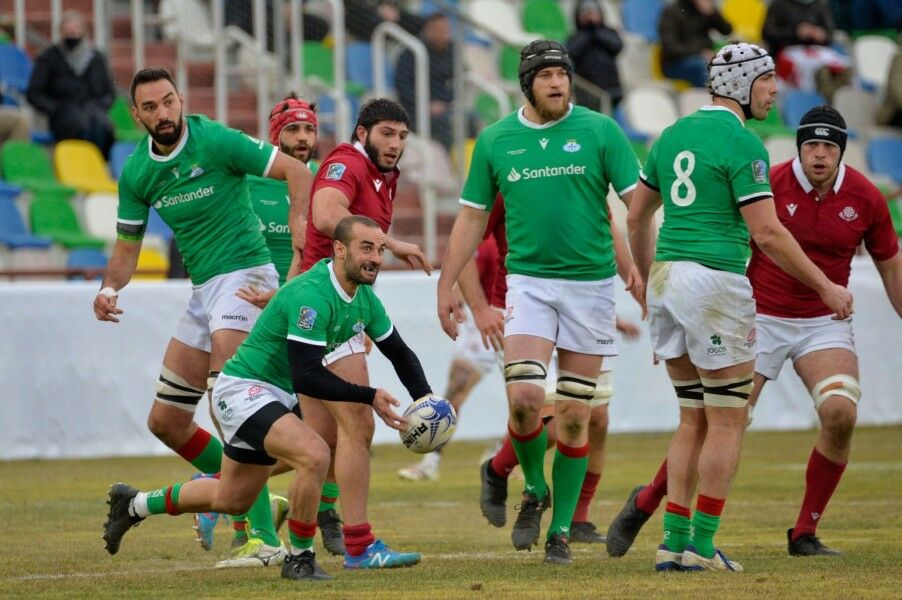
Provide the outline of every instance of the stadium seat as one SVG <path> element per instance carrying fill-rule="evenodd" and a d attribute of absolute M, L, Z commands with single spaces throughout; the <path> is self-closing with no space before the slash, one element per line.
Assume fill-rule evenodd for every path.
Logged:
<path fill-rule="evenodd" d="M 855 40 L 852 49 L 853 66 L 857 77 L 865 89 L 873 90 L 882 88 L 886 85 L 889 74 L 889 68 L 891 61 L 897 50 L 897 44 L 883 36 L 873 35 L 864 35 Z"/>
<path fill-rule="evenodd" d="M 85 231 L 88 235 L 102 239 L 109 243 L 115 242 L 117 235 L 116 228 L 118 199 L 117 195 L 104 192 L 90 194 L 85 198 L 83 208 L 83 221 Z"/>
<path fill-rule="evenodd" d="M 669 93 L 662 89 L 653 87 L 640 87 L 627 92 L 622 102 L 624 109 L 624 117 L 633 129 L 652 138 L 657 138 L 664 130 L 675 122 L 680 116 L 674 102 Z"/>
<path fill-rule="evenodd" d="M 536 39 L 536 35 L 527 32 L 522 28 L 520 15 L 513 4 L 505 0 L 472 0 L 469 5 L 468 11 L 471 18 L 504 43 L 514 46 L 518 49 Z"/>
<path fill-rule="evenodd" d="M 694 88 L 690 87 L 679 92 L 677 99 L 680 115 L 683 116 L 693 113 L 703 106 L 710 104 L 712 100 L 710 95 L 706 89 L 702 88 Z"/>
<path fill-rule="evenodd" d="M 622 16 L 619 7 L 619 0 L 601 0 L 600 4 L 602 8 L 603 17 L 603 21 L 605 25 L 620 32 L 624 31 Z"/>
<path fill-rule="evenodd" d="M 631 142 L 645 143 L 649 140 L 649 136 L 633 128 L 626 116 L 625 110 L 623 101 L 614 108 L 612 117 L 620 126 Z"/>
<path fill-rule="evenodd" d="M 523 7 L 523 24 L 526 31 L 538 34 L 545 38 L 565 42 L 569 33 L 567 21 L 558 2 L 551 0 L 527 0 Z"/>
<path fill-rule="evenodd" d="M 777 164 L 794 158 L 797 154 L 796 142 L 795 137 L 776 135 L 767 138 L 764 143 L 765 147 L 768 152 L 770 159 L 770 164 L 772 167 Z"/>
<path fill-rule="evenodd" d="M 100 151 L 95 144 L 82 140 L 62 140 L 54 147 L 54 160 L 58 177 L 61 183 L 71 186 L 84 193 L 103 192 L 117 193 L 118 188 L 116 182 L 110 177 L 108 167 Z"/>
<path fill-rule="evenodd" d="M 134 151 L 136 147 L 136 142 L 119 140 L 114 143 L 111 149 L 109 163 L 109 170 L 112 177 L 117 180 L 120 178 L 126 160 Z"/>
<path fill-rule="evenodd" d="M 861 134 L 875 125 L 874 118 L 878 105 L 876 94 L 857 89 L 850 86 L 842 86 L 835 91 L 832 103 L 833 107 L 842 114 L 849 129 L 854 130 L 856 134 Z"/>
<path fill-rule="evenodd" d="M 69 252 L 66 262 L 66 267 L 70 269 L 89 269 L 94 270 L 104 269 L 107 265 L 108 261 L 106 256 L 102 251 L 94 249 L 80 248 Z M 86 279 L 85 274 L 71 274 L 68 279 L 75 280 L 82 280 Z M 87 279 L 99 280 L 103 278 L 100 271 Z"/>
<path fill-rule="evenodd" d="M 166 279 L 170 264 L 166 255 L 156 249 L 146 248 L 142 248 L 138 260 L 137 265 L 133 279 L 150 280 Z"/>
<path fill-rule="evenodd" d="M 117 97 L 109 110 L 108 115 L 114 127 L 115 136 L 116 140 L 131 141 L 135 142 L 141 139 L 146 135 L 146 131 L 134 121 L 127 101 L 121 97 Z"/>
<path fill-rule="evenodd" d="M 897 236 L 902 237 L 902 208 L 900 208 L 900 202 L 898 198 L 888 198 L 887 201 L 889 210 Z"/>
<path fill-rule="evenodd" d="M 519 75 L 520 49 L 506 45 L 501 47 L 499 58 L 500 61 L 499 68 L 502 79 L 513 82 L 519 82 Z"/>
<path fill-rule="evenodd" d="M 681 91 L 692 87 L 692 83 L 686 80 L 669 78 L 664 75 L 661 59 L 661 47 L 660 43 L 652 43 L 650 49 L 650 70 L 653 79 L 660 81 L 665 81 L 671 83 L 676 90 Z"/>
<path fill-rule="evenodd" d="M 68 249 L 79 248 L 89 248 L 102 249 L 106 245 L 104 240 L 85 234 L 79 224 L 74 210 L 69 201 L 56 195 L 36 192 L 30 208 L 31 213 L 30 217 L 31 227 L 34 234 L 45 236 L 64 247 Z"/>
<path fill-rule="evenodd" d="M 48 238 L 32 235 L 26 229 L 14 200 L 15 196 L 0 193 L 0 244 L 12 250 L 23 248 L 50 248 L 51 242 Z"/>
<path fill-rule="evenodd" d="M 867 149 L 867 157 L 870 168 L 873 173 L 885 175 L 891 178 L 897 185 L 902 183 L 902 138 L 896 137 L 881 137 L 871 139 Z"/>
<path fill-rule="evenodd" d="M 32 142 L 14 141 L 8 141 L 0 147 L 0 162 L 4 179 L 34 192 L 45 192 L 54 193 L 64 198 L 70 198 L 78 192 L 72 187 L 60 184 L 57 179 L 52 165 L 44 149 Z"/>
<path fill-rule="evenodd" d="M 655 42 L 659 41 L 658 23 L 665 4 L 664 0 L 624 0 L 622 4 L 622 12 L 623 26 L 627 32 L 639 34 L 649 42 Z"/>
<path fill-rule="evenodd" d="M 867 161 L 866 151 L 864 146 L 858 139 L 847 139 L 846 147 L 842 159 L 844 163 L 861 172 L 870 180 L 874 178 Z"/>
<path fill-rule="evenodd" d="M 625 32 L 621 36 L 623 43 L 623 48 L 616 58 L 616 62 L 622 85 L 626 89 L 637 87 L 654 79 L 651 68 L 652 62 L 652 49 L 648 42 L 639 34 Z"/>
<path fill-rule="evenodd" d="M 787 89 L 782 95 L 782 102 L 781 111 L 785 125 L 794 130 L 797 128 L 802 118 L 807 111 L 817 106 L 827 104 L 826 99 L 816 92 L 812 92 L 793 89 Z"/>
<path fill-rule="evenodd" d="M 757 43 L 761 41 L 762 30 L 767 10 L 766 3 L 762 0 L 725 0 L 721 8 L 721 12 L 724 17 L 733 27 L 732 37 L 748 42 Z"/>
<path fill-rule="evenodd" d="M 33 67 L 31 59 L 23 51 L 13 44 L 9 43 L 0 43 L 0 82 L 5 83 L 6 87 L 20 94 L 24 94 L 28 86 Z"/>
<path fill-rule="evenodd" d="M 786 126 L 783 120 L 782 114 L 778 103 L 773 105 L 766 117 L 763 121 L 753 119 L 746 121 L 746 127 L 763 139 L 773 136 L 794 136 L 796 131 Z"/>
<path fill-rule="evenodd" d="M 332 86 L 334 83 L 334 62 L 332 49 L 317 41 L 305 41 L 302 46 L 303 58 L 303 66 L 304 76 L 317 80 L 323 85 Z"/>
<path fill-rule="evenodd" d="M 371 44 L 367 42 L 354 41 L 347 45 L 346 52 L 346 74 L 348 82 L 352 82 L 357 84 L 368 90 L 373 88 L 372 48 Z M 386 78 L 392 88 L 394 79 L 393 73 L 387 73 Z"/>

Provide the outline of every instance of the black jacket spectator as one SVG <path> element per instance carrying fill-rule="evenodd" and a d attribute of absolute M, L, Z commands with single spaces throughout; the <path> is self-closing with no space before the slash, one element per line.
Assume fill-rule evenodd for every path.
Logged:
<path fill-rule="evenodd" d="M 666 7 L 662 13 L 659 24 L 659 30 L 661 41 L 661 57 L 664 62 L 712 52 L 712 43 L 709 32 L 713 29 L 724 35 L 731 33 L 732 27 L 715 8 L 710 14 L 704 14 L 698 10 L 695 0 L 678 0 Z"/>
<path fill-rule="evenodd" d="M 398 24 L 409 33 L 416 36 L 423 26 L 423 19 L 405 10 L 397 0 L 345 0 L 345 22 L 347 33 L 351 36 L 362 41 L 370 41 L 374 28 L 384 21 L 390 21 Z"/>
<path fill-rule="evenodd" d="M 827 0 L 815 0 L 808 3 L 796 0 L 773 0 L 769 6 L 763 27 L 762 36 L 769 48 L 772 55 L 776 57 L 785 47 L 793 45 L 821 45 L 828 46 L 832 44 L 835 27 L 830 7 Z"/>
<path fill-rule="evenodd" d="M 624 97 L 616 62 L 616 56 L 622 51 L 623 43 L 617 31 L 604 25 L 602 9 L 596 0 L 580 0 L 575 7 L 574 21 L 578 29 L 567 40 L 566 47 L 574 66 L 575 73 L 608 92 L 613 107 Z M 599 105 L 595 97 L 576 88 L 576 103 L 598 110 Z"/>

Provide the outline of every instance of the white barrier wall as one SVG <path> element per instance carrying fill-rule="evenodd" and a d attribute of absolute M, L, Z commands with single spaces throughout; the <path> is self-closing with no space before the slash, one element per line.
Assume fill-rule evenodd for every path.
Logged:
<path fill-rule="evenodd" d="M 49 458 L 166 454 L 170 451 L 148 433 L 145 423 L 165 346 L 191 294 L 187 282 L 134 282 L 121 292 L 119 304 L 125 311 L 119 324 L 99 323 L 90 308 L 97 289 L 96 283 L 36 283 L 0 284 L 0 317 L 6 328 L 0 349 L 0 377 L 5 389 L 0 405 L 0 459 Z M 897 375 L 902 372 L 902 322 L 890 306 L 876 271 L 868 259 L 854 265 L 851 288 L 855 296 L 855 333 L 861 361 L 862 398 L 859 414 L 860 424 L 902 423 L 902 404 Z M 639 342 L 619 341 L 621 354 L 613 360 L 616 395 L 611 406 L 611 431 L 622 432 L 671 430 L 677 422 L 677 404 L 662 365 L 653 368 L 646 324 Z M 380 274 L 377 290 L 403 337 L 419 356 L 435 392 L 442 393 L 453 346 L 439 328 L 435 314 L 435 275 L 428 277 L 419 272 Z M 788 364 L 779 381 L 768 384 L 755 414 L 754 429 L 812 428 L 817 421 L 808 395 Z M 463 409 L 457 436 L 460 440 L 499 437 L 505 432 L 506 406 L 500 373 L 492 373 L 480 383 Z M 409 400 L 388 363 L 375 350 L 369 364 L 373 383 L 389 390 L 406 404 Z M 639 309 L 618 284 L 618 314 L 638 322 Z M 376 442 L 397 442 L 396 434 L 377 420 Z M 212 431 L 204 402 L 198 410 L 198 421 Z"/>

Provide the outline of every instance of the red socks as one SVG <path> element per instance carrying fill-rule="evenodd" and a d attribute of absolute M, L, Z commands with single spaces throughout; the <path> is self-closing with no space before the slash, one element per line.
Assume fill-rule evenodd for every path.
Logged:
<path fill-rule="evenodd" d="M 371 530 L 371 526 L 368 522 L 356 525 L 346 525 L 342 527 L 346 549 L 351 556 L 358 556 L 362 555 L 368 546 L 375 541 L 375 537 Z"/>
<path fill-rule="evenodd" d="M 806 473 L 806 489 L 800 512 L 792 536 L 793 542 L 803 535 L 815 533 L 818 521 L 824 511 L 844 472 L 846 465 L 835 463 L 826 458 L 815 447 L 810 456 Z"/>
<path fill-rule="evenodd" d="M 519 464 L 519 460 L 517 457 L 510 438 L 506 437 L 502 446 L 492 459 L 489 466 L 496 475 L 506 479 L 515 466 Z"/>
<path fill-rule="evenodd" d="M 593 473 L 587 471 L 584 478 L 577 505 L 574 514 L 572 518 L 572 522 L 587 522 L 589 509 L 591 501 L 594 496 L 600 477 L 600 473 Z"/>
<path fill-rule="evenodd" d="M 665 458 L 654 478 L 652 482 L 648 485 L 636 496 L 635 501 L 637 508 L 644 513 L 650 515 L 654 513 L 662 500 L 667 493 L 667 460 Z"/>

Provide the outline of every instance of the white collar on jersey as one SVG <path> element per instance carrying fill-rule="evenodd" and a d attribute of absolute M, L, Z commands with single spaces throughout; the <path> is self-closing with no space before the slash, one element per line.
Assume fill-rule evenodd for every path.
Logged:
<path fill-rule="evenodd" d="M 792 163 L 793 172 L 799 184 L 806 194 L 810 193 L 814 188 L 805 174 L 799 157 L 797 155 Z M 837 176 L 833 188 L 834 193 L 838 193 L 843 182 L 846 170 L 845 164 L 840 162 Z"/>
<path fill-rule="evenodd" d="M 529 121 L 525 116 L 525 106 L 521 107 L 520 108 L 517 113 L 520 123 L 527 127 L 534 129 L 546 129 L 552 127 L 566 119 L 572 112 L 573 108 L 573 104 L 569 102 L 567 111 L 564 116 L 557 120 L 547 122 L 543 124 L 539 124 Z"/>
<path fill-rule="evenodd" d="M 339 297 L 346 303 L 350 304 L 354 298 L 346 293 L 339 283 L 335 274 L 334 269 L 336 264 L 333 258 L 328 260 L 327 266 L 332 284 Z"/>
<path fill-rule="evenodd" d="M 734 116 L 740 123 L 745 128 L 745 122 L 732 110 L 724 106 L 716 105 L 704 105 L 698 110 L 707 111 L 724 111 Z"/>
<path fill-rule="evenodd" d="M 183 118 L 184 122 L 184 134 L 178 144 L 170 154 L 166 156 L 162 156 L 154 152 L 153 147 L 153 139 L 148 134 L 148 151 L 152 160 L 159 162 L 167 162 L 177 157 L 185 146 L 187 142 L 190 132 L 187 119 Z"/>
<path fill-rule="evenodd" d="M 359 141 L 355 141 L 353 144 L 354 148 L 355 148 L 363 155 L 369 159 L 369 156 L 364 147 Z"/>

